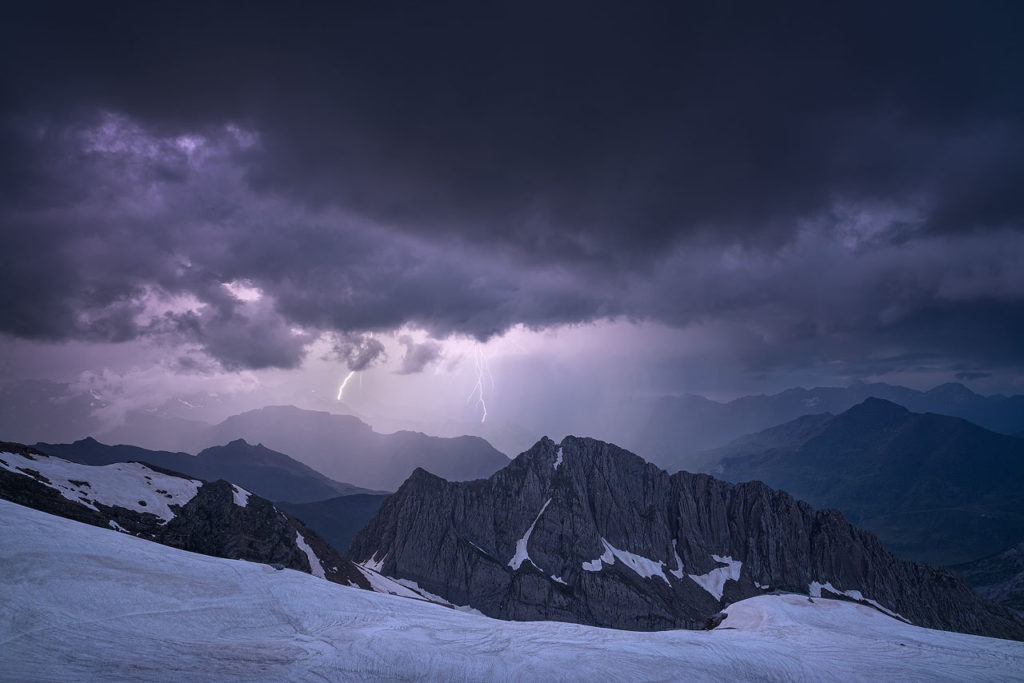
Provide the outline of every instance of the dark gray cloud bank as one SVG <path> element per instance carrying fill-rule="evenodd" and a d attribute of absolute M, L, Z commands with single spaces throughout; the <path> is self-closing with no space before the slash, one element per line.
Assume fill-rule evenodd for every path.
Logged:
<path fill-rule="evenodd" d="M 617 317 L 712 329 L 737 364 L 752 371 L 842 361 L 866 375 L 914 367 L 921 353 L 959 377 L 1020 376 L 1024 365 L 1024 85 L 1021 3 L 799 3 L 583 3 L 332 3 L 319 8 L 197 3 L 25 3 L 6 16 L 0 34 L 0 244 L 2 248 L 0 333 L 27 340 L 155 341 L 197 347 L 224 369 L 296 367 L 319 334 L 332 333 L 336 356 L 358 371 L 379 358 L 384 348 L 369 335 L 403 326 L 486 339 L 518 323 L 540 327 Z M 439 344 L 406 340 L 400 373 L 418 372 L 441 357 Z"/>

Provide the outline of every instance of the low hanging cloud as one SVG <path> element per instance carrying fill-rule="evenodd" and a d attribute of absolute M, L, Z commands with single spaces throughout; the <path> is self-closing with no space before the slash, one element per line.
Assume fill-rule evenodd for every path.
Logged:
<path fill-rule="evenodd" d="M 432 364 L 441 359 L 443 352 L 443 345 L 437 341 L 429 340 L 417 343 L 410 335 L 400 335 L 398 341 L 406 348 L 397 374 L 413 374 L 421 372 Z"/>

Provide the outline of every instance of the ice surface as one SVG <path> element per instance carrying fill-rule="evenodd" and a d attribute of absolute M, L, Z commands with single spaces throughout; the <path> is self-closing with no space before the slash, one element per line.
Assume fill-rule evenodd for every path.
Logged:
<path fill-rule="evenodd" d="M 664 573 L 664 562 L 655 561 L 633 553 L 619 549 L 613 546 L 602 537 L 601 541 L 605 549 L 604 553 L 595 560 L 584 562 L 581 567 L 587 571 L 600 571 L 604 565 L 611 565 L 617 560 L 622 562 L 640 576 L 646 578 L 651 578 L 656 576 L 669 583 L 668 579 Z"/>
<path fill-rule="evenodd" d="M 303 551 L 307 558 L 310 566 L 312 575 L 322 579 L 326 579 L 326 575 L 319 559 L 313 550 L 305 540 L 302 534 L 296 531 L 296 544 L 299 549 Z"/>
<path fill-rule="evenodd" d="M 344 587 L 293 570 L 275 571 L 266 565 L 189 553 L 0 501 L 0 649 L 4 680 L 216 680 L 220 681 L 415 680 L 442 681 L 749 680 L 821 681 L 1024 680 L 1024 644 L 917 628 L 859 604 L 793 595 L 763 595 L 727 607 L 728 618 L 714 631 L 627 632 L 554 622 L 503 622 L 428 603 Z"/>
<path fill-rule="evenodd" d="M 703 575 L 689 575 L 693 580 L 717 600 L 721 600 L 726 580 L 739 580 L 742 566 L 742 561 L 735 561 L 729 556 L 721 556 L 712 554 L 712 558 L 719 563 L 727 564 L 729 566 L 716 568 Z"/>
<path fill-rule="evenodd" d="M 50 483 L 40 482 L 56 490 L 64 497 L 98 511 L 94 503 L 152 513 L 165 522 L 175 517 L 169 505 L 183 505 L 195 496 L 202 482 L 186 478 L 163 474 L 137 462 L 119 463 L 102 466 L 83 465 L 54 457 L 35 455 L 30 459 L 22 455 L 11 453 L 0 453 L 0 466 L 19 474 L 25 474 L 24 470 L 32 470 L 46 477 Z"/>
<path fill-rule="evenodd" d="M 508 564 L 514 570 L 518 570 L 523 562 L 528 560 L 536 566 L 529 557 L 527 548 L 530 536 L 536 524 L 551 501 L 549 498 L 544 504 L 537 516 L 526 531 L 524 536 L 517 541 L 515 554 Z"/>

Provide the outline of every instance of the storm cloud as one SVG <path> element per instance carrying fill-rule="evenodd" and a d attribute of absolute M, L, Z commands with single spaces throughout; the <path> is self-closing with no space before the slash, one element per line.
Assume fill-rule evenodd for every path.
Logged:
<path fill-rule="evenodd" d="M 591 4 L 340 4 L 284 12 L 272 5 L 31 4 L 16 8 L 3 29 L 0 213 L 4 259 L 0 332 L 32 340 L 150 341 L 195 345 L 227 369 L 297 367 L 320 335 L 335 335 L 337 354 L 355 371 L 381 354 L 368 335 L 407 327 L 424 330 L 434 339 L 407 347 L 401 372 L 417 372 L 439 356 L 440 341 L 453 334 L 485 340 L 520 323 L 534 329 L 617 317 L 712 330 L 736 363 L 754 370 L 840 360 L 866 366 L 916 350 L 982 371 L 1024 365 L 1024 307 L 1024 192 L 1024 45 L 1017 34 L 1024 12 L 1018 3 L 860 3 L 839 8 L 814 3 Z"/>

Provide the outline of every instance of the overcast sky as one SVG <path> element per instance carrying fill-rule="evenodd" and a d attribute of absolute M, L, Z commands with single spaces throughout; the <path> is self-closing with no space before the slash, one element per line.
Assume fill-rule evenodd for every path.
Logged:
<path fill-rule="evenodd" d="M 475 386 L 481 369 L 492 418 L 513 422 L 551 401 L 595 401 L 612 394 L 700 393 L 720 398 L 793 386 L 885 380 L 921 388 L 959 380 L 982 392 L 1024 393 L 1024 5 L 1018 2 L 491 3 L 331 3 L 324 8 L 193 3 L 23 3 L 7 9 L 0 30 L 0 292 L 0 378 L 43 377 L 93 385 L 130 403 L 177 392 L 218 391 L 258 403 L 330 401 L 351 370 L 345 399 L 364 411 L 430 420 L 483 417 Z"/>

